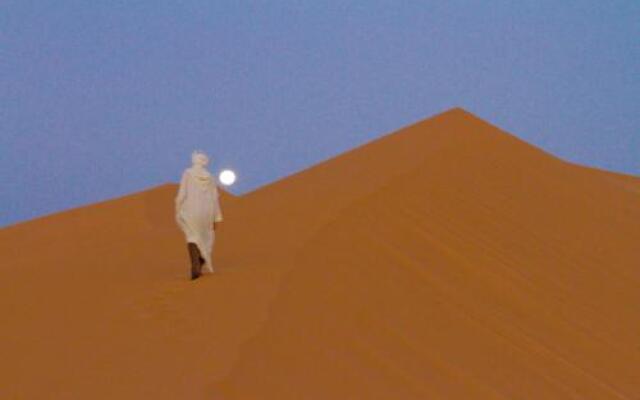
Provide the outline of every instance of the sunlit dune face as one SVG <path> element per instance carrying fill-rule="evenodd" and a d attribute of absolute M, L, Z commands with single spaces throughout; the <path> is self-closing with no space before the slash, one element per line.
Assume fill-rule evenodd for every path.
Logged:
<path fill-rule="evenodd" d="M 226 170 L 221 171 L 219 178 L 220 181 L 223 185 L 228 186 L 232 185 L 236 180 L 236 175 L 234 171 L 226 169 Z"/>

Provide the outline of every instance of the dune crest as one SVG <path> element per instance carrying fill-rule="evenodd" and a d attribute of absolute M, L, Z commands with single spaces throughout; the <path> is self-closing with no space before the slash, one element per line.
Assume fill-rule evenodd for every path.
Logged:
<path fill-rule="evenodd" d="M 223 196 L 224 219 L 213 256 L 221 273 L 189 283 L 186 248 L 171 215 L 176 185 L 166 185 L 120 199 L 46 217 L 0 230 L 0 314 L 7 316 L 1 328 L 0 398 L 313 399 L 542 399 L 633 399 L 640 393 L 640 252 L 640 179 L 574 165 L 553 157 L 463 110 L 453 109 L 347 152 L 240 197 Z"/>

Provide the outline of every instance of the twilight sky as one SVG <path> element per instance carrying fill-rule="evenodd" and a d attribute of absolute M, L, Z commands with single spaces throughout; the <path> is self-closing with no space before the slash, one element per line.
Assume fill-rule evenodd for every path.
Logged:
<path fill-rule="evenodd" d="M 195 147 L 205 150 L 214 158 L 213 172 L 227 166 L 237 171 L 238 181 L 231 191 L 239 195 L 416 121 L 459 106 L 552 153 L 578 163 L 640 175 L 640 1 L 557 0 L 425 1 L 301 1 L 167 1 L 5 0 L 0 3 L 0 226 L 137 191 L 166 182 L 177 182 Z"/>

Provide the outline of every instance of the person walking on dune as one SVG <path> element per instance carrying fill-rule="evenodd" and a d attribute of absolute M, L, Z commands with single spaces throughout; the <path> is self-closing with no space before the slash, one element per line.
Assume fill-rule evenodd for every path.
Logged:
<path fill-rule="evenodd" d="M 213 244 L 214 244 L 216 225 L 223 219 L 219 202 L 219 194 L 217 184 L 214 177 L 206 168 L 209 163 L 209 159 L 203 151 L 193 151 L 192 156 L 192 166 L 183 172 L 177 195 L 175 199 L 175 207 L 176 221 L 186 237 L 188 251 L 191 261 L 191 279 L 196 279 L 201 275 L 203 267 L 205 271 L 212 273 L 213 269 L 211 261 Z"/>

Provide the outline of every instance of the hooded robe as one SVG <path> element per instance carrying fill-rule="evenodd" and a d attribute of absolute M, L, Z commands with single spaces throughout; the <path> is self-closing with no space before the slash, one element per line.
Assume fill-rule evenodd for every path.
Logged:
<path fill-rule="evenodd" d="M 197 164 L 183 171 L 178 193 L 175 199 L 176 207 L 176 221 L 184 233 L 187 242 L 195 243 L 205 261 L 204 271 L 213 272 L 211 261 L 212 248 L 214 243 L 215 233 L 212 226 L 214 222 L 222 221 L 222 215 L 219 203 L 219 194 L 214 176 L 202 166 Z"/>

